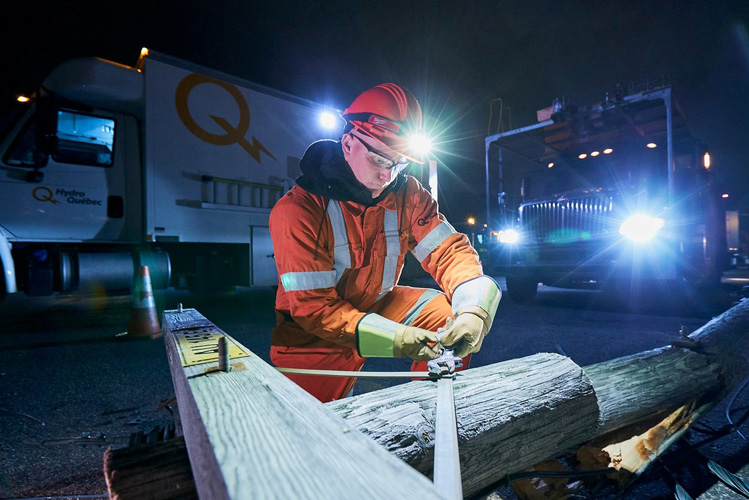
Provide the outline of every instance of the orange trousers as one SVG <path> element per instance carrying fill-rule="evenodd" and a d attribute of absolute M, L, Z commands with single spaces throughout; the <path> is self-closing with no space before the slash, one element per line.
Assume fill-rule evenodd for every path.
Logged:
<path fill-rule="evenodd" d="M 396 286 L 393 290 L 372 306 L 368 312 L 373 312 L 397 322 L 433 331 L 444 326 L 447 318 L 453 316 L 451 306 L 443 293 L 430 289 Z M 360 371 L 367 359 L 360 356 L 355 349 L 344 347 L 323 347 L 311 348 L 301 347 L 271 346 L 270 358 L 273 364 L 279 367 L 349 371 Z M 284 374 L 323 403 L 345 397 L 353 388 L 357 378 Z M 427 362 L 413 362 L 410 371 L 427 371 Z M 458 371 L 465 369 L 470 365 L 470 355 L 463 358 L 463 365 Z"/>

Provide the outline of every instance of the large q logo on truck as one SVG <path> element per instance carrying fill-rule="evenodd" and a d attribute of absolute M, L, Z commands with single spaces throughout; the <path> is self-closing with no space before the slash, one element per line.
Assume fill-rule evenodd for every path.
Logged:
<path fill-rule="evenodd" d="M 238 144 L 253 157 L 259 164 L 261 151 L 274 159 L 276 158 L 253 136 L 251 142 L 247 140 L 246 136 L 250 126 L 250 112 L 248 104 L 239 90 L 235 86 L 223 81 L 200 74 L 194 73 L 185 77 L 179 84 L 176 90 L 175 101 L 177 112 L 182 122 L 192 134 L 202 140 L 211 144 L 224 146 Z M 239 112 L 239 120 L 236 126 L 232 126 L 227 119 L 219 116 L 209 115 L 226 134 L 215 134 L 207 131 L 198 124 L 190 113 L 188 102 L 190 94 L 194 88 L 202 84 L 210 84 L 218 86 L 225 90 L 232 97 L 236 104 Z"/>

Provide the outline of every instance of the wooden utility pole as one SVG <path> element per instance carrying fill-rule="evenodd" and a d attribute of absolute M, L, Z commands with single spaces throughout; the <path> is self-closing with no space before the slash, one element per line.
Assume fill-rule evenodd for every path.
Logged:
<path fill-rule="evenodd" d="M 501 479 L 508 474 L 575 450 L 595 438 L 578 456 L 592 468 L 618 467 L 626 475 L 640 473 L 649 462 L 673 442 L 697 419 L 749 375 L 749 300 L 745 300 L 677 343 L 688 347 L 665 347 L 581 368 L 565 357 L 555 354 L 540 354 L 464 371 L 454 382 L 464 494 L 469 495 Z M 435 386 L 428 381 L 414 381 L 404 384 L 325 404 L 349 423 L 374 439 L 392 453 L 425 474 L 431 473 L 434 432 L 433 421 Z"/>
<path fill-rule="evenodd" d="M 429 476 L 433 461 L 436 382 L 424 379 L 323 405 L 228 336 L 231 371 L 218 372 L 217 338 L 226 334 L 194 310 L 166 311 L 164 320 L 168 353 L 197 492 L 204 498 L 309 497 L 339 498 L 362 497 L 419 497 L 440 494 L 427 479 L 405 464 Z M 454 389 L 464 495 L 469 495 L 539 462 L 575 451 L 582 464 L 589 468 L 616 467 L 622 482 L 639 473 L 704 413 L 749 376 L 749 300 L 745 300 L 687 337 L 675 339 L 675 344 L 582 368 L 559 354 L 544 353 L 464 371 L 454 380 Z"/>

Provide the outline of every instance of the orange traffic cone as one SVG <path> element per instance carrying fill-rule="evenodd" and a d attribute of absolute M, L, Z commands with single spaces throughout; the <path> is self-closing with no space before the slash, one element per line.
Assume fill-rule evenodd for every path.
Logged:
<path fill-rule="evenodd" d="M 154 339 L 163 336 L 156 313 L 155 305 L 148 266 L 140 266 L 139 275 L 135 282 L 133 307 L 128 327 L 127 334 L 120 338 L 139 339 Z"/>

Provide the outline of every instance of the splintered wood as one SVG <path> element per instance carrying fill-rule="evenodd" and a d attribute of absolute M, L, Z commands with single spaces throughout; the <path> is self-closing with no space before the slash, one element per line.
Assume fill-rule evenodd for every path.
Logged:
<path fill-rule="evenodd" d="M 749 375 L 749 300 L 745 300 L 689 335 L 696 342 L 693 348 L 669 346 L 581 368 L 568 359 L 555 354 L 540 354 L 464 371 L 454 382 L 464 494 L 468 495 L 499 481 L 506 475 L 583 447 L 577 455 L 593 469 L 606 467 L 612 462 L 610 454 L 622 457 L 618 464 L 622 472 L 632 467 L 632 475 L 641 473 L 653 457 L 661 453 L 694 422 Z M 405 461 L 426 474 L 431 474 L 433 435 L 434 387 L 413 382 L 326 404 L 331 409 Z"/>

